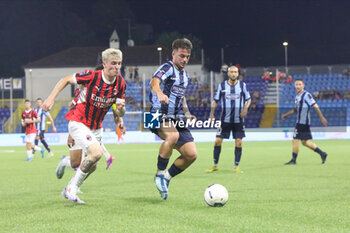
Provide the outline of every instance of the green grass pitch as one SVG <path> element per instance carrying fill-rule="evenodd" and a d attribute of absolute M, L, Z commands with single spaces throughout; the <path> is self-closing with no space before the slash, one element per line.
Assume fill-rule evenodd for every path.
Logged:
<path fill-rule="evenodd" d="M 291 142 L 244 142 L 240 167 L 244 174 L 233 174 L 234 150 L 234 142 L 224 142 L 220 159 L 219 171 L 211 174 L 203 172 L 212 165 L 213 143 L 197 143 L 198 159 L 190 168 L 171 181 L 169 188 L 169 198 L 165 202 L 161 199 L 153 181 L 155 172 L 159 144 L 140 144 L 106 145 L 111 154 L 117 157 L 109 171 L 105 170 L 106 163 L 104 157 L 100 161 L 97 171 L 90 176 L 81 188 L 84 193 L 78 196 L 87 203 L 83 205 L 75 204 L 61 197 L 60 193 L 73 174 L 73 170 L 67 170 L 63 178 L 59 181 L 54 174 L 60 156 L 69 152 L 65 146 L 52 146 L 54 157 L 42 159 L 38 152 L 31 163 L 24 162 L 26 156 L 25 147 L 0 147 L 0 232 L 178 232 L 350 232 L 350 179 L 349 140 L 344 140 L 315 141 L 320 148 L 328 152 L 329 156 L 326 164 L 322 165 L 319 155 L 301 146 L 297 166 L 283 166 L 291 157 Z M 206 187 L 214 183 L 223 184 L 229 191 L 229 202 L 222 208 L 207 207 L 203 199 L 203 194 Z M 179 153 L 174 152 L 171 163 Z"/>

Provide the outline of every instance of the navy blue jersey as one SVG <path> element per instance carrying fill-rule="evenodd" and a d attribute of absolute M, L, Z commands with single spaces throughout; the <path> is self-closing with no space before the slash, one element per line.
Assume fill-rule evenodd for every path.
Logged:
<path fill-rule="evenodd" d="M 44 131 L 45 133 L 46 127 L 46 117 L 51 114 L 49 112 L 45 112 L 42 108 L 35 108 L 33 109 L 36 113 L 37 112 L 38 117 L 40 117 L 41 121 L 41 122 L 36 123 L 35 122 L 38 133 L 41 133 L 39 132 Z"/>
<path fill-rule="evenodd" d="M 306 91 L 304 91 L 301 93 L 296 95 L 295 99 L 296 111 L 297 115 L 297 119 L 296 123 L 308 125 L 310 125 L 311 121 L 310 116 L 311 105 L 312 106 L 317 103 L 316 102 L 310 93 Z"/>
<path fill-rule="evenodd" d="M 176 118 L 177 114 L 182 110 L 182 100 L 185 95 L 186 89 L 190 81 L 190 79 L 186 71 L 182 70 L 182 71 L 177 70 L 172 61 L 170 61 L 161 65 L 154 74 L 152 78 L 158 78 L 161 82 L 160 88 L 164 94 L 168 96 L 169 100 L 169 104 L 161 104 L 158 99 L 157 95 L 151 91 L 149 98 L 152 105 L 152 111 L 156 111 L 158 110 L 163 114 L 171 118 Z"/>
<path fill-rule="evenodd" d="M 217 102 L 221 102 L 222 111 L 221 114 L 221 122 L 230 123 L 240 123 L 244 120 L 239 116 L 244 107 L 246 101 L 251 98 L 249 93 L 244 82 L 237 80 L 237 83 L 234 85 L 229 85 L 228 81 L 224 81 L 219 85 L 216 93 L 213 99 Z"/>

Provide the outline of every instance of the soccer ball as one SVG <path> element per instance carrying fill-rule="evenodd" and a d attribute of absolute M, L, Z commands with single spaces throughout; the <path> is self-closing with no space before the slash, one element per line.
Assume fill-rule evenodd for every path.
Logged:
<path fill-rule="evenodd" d="M 208 186 L 205 191 L 204 194 L 204 199 L 208 206 L 215 207 L 221 207 L 225 205 L 225 204 L 228 200 L 228 193 L 227 189 L 223 186 L 219 184 L 213 184 L 209 186 Z"/>

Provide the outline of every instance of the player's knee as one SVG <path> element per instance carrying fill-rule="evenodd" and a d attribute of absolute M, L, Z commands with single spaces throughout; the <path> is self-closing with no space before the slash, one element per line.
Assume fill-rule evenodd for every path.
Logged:
<path fill-rule="evenodd" d="M 179 133 L 177 132 L 173 132 L 175 133 L 171 133 L 167 135 L 166 140 L 166 141 L 172 145 L 175 145 L 177 142 L 179 138 Z"/>
<path fill-rule="evenodd" d="M 242 146 L 242 140 L 241 139 L 237 139 L 236 142 L 236 147 L 237 147 L 241 148 Z"/>
<path fill-rule="evenodd" d="M 303 146 L 307 146 L 307 140 L 303 140 L 301 141 Z"/>
<path fill-rule="evenodd" d="M 221 138 L 217 138 L 215 141 L 214 145 L 217 146 L 221 146 L 222 144 L 222 139 Z"/>
<path fill-rule="evenodd" d="M 80 165 L 80 161 L 76 160 L 72 160 L 71 158 L 70 164 L 71 162 L 71 167 L 74 169 L 79 167 Z"/>

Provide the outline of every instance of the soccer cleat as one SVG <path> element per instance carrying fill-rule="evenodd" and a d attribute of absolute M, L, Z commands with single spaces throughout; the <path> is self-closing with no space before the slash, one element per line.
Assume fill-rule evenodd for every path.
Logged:
<path fill-rule="evenodd" d="M 44 158 L 45 154 L 45 148 L 42 148 L 41 151 L 41 157 Z"/>
<path fill-rule="evenodd" d="M 78 195 L 77 197 L 77 192 L 79 188 L 75 186 L 69 186 L 71 185 L 67 186 L 62 192 L 61 195 L 67 199 L 71 200 L 73 202 L 80 204 L 85 204 L 85 202 L 79 199 Z"/>
<path fill-rule="evenodd" d="M 157 188 L 158 189 L 162 199 L 166 200 L 168 196 L 168 192 L 169 180 L 165 178 L 163 174 L 158 174 L 160 175 L 156 175 L 154 180 Z"/>
<path fill-rule="evenodd" d="M 285 163 L 285 165 L 296 165 L 296 160 L 292 160 L 294 159 L 290 160 L 289 162 Z"/>
<path fill-rule="evenodd" d="M 56 169 L 56 175 L 58 179 L 61 179 L 63 177 L 65 169 L 65 165 L 64 167 L 62 160 L 63 162 L 63 158 L 64 159 L 68 156 L 63 155 L 60 159 L 60 161 Z"/>
<path fill-rule="evenodd" d="M 106 159 L 107 165 L 106 170 L 108 170 L 111 166 L 115 158 L 114 156 L 110 156 L 108 159 L 107 161 Z"/>
<path fill-rule="evenodd" d="M 31 158 L 28 158 L 24 161 L 29 162 L 33 161 L 32 160 Z"/>
<path fill-rule="evenodd" d="M 52 157 L 54 154 L 51 150 L 48 154 L 48 158 Z"/>
<path fill-rule="evenodd" d="M 326 152 L 324 152 L 321 154 L 322 163 L 323 165 L 326 161 L 326 159 L 328 155 Z"/>
<path fill-rule="evenodd" d="M 237 168 L 234 168 L 233 172 L 236 173 L 242 173 L 244 172 L 240 170 L 239 167 L 235 167 Z"/>
<path fill-rule="evenodd" d="M 206 173 L 209 173 L 220 170 L 217 168 L 219 167 L 213 166 L 209 169 L 205 170 Z"/>

